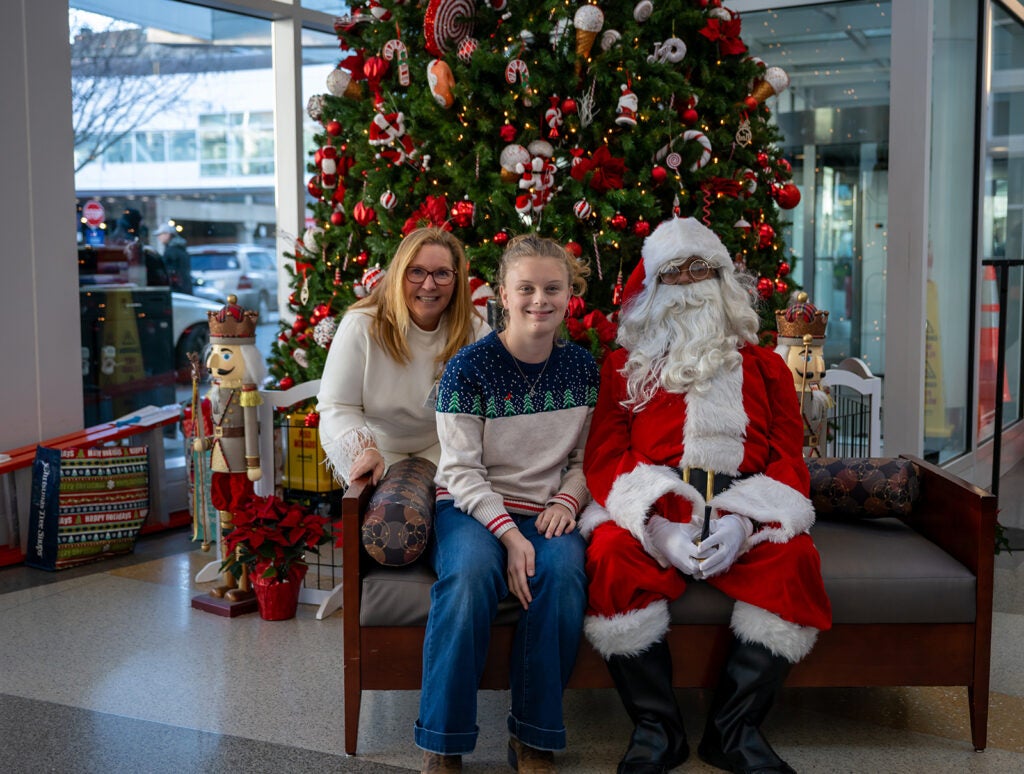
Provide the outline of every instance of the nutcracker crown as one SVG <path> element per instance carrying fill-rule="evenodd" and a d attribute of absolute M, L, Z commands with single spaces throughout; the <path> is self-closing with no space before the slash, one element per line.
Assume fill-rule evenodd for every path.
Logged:
<path fill-rule="evenodd" d="M 237 296 L 229 295 L 225 306 L 217 312 L 208 312 L 208 318 L 210 333 L 211 343 L 232 345 L 255 344 L 255 334 L 256 322 L 259 316 L 257 312 L 244 309 L 237 304 Z"/>
<path fill-rule="evenodd" d="M 778 332 L 780 339 L 793 339 L 792 344 L 802 344 L 804 335 L 811 335 L 818 345 L 825 336 L 829 312 L 817 309 L 814 305 L 809 302 L 806 293 L 801 292 L 794 303 L 784 310 L 777 310 L 775 314 Z"/>

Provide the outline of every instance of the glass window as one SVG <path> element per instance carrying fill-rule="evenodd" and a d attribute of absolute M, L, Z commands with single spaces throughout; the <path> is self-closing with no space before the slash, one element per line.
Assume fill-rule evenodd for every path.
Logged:
<path fill-rule="evenodd" d="M 94 228 L 84 221 L 80 227 L 80 270 L 85 419 L 87 426 L 114 419 L 144 406 L 186 401 L 192 394 L 185 353 L 203 350 L 208 339 L 207 312 L 219 309 L 230 292 L 249 308 L 263 308 L 276 297 L 276 274 L 266 280 L 239 283 L 238 245 L 275 243 L 273 80 L 270 21 L 172 0 L 107 0 L 103 3 L 69 1 L 77 199 L 81 217 L 98 211 L 92 200 L 105 209 L 105 222 Z M 276 314 L 262 314 L 256 344 L 266 355 L 277 333 Z M 123 297 L 126 313 L 114 320 L 99 306 Z M 183 457 L 181 438 L 167 442 L 168 459 Z M 191 273 L 181 277 L 182 252 L 190 250 Z M 163 224 L 172 224 L 175 232 L 161 241 L 154 232 Z M 218 243 L 230 246 L 225 252 L 205 257 Z M 202 272 L 215 270 L 219 273 L 207 283 Z M 145 307 L 144 318 L 127 312 Z M 102 6 L 106 16 L 87 10 Z"/>
<path fill-rule="evenodd" d="M 789 213 L 792 225 L 786 231 L 787 250 L 795 265 L 795 279 L 804 287 L 815 305 L 830 312 L 824 353 L 829 366 L 851 356 L 863 359 L 875 374 L 884 375 L 884 327 L 887 211 L 888 207 L 888 145 L 890 33 L 890 2 L 827 3 L 743 14 L 743 38 L 753 54 L 770 66 L 780 66 L 790 75 L 790 87 L 769 103 L 784 138 L 783 153 L 793 166 L 794 182 L 802 193 L 801 203 Z"/>
<path fill-rule="evenodd" d="M 972 369 L 963 367 L 970 359 L 972 275 L 976 269 L 974 258 L 974 157 L 964 149 L 975 148 L 975 125 L 977 41 L 976 25 L 964 23 L 970 10 L 964 0 L 937 0 L 934 6 L 929 234 L 926 286 L 926 334 L 923 450 L 926 457 L 941 464 L 969 450 L 969 428 L 974 420 L 969 409 Z"/>
<path fill-rule="evenodd" d="M 988 96 L 988 121 L 985 129 L 982 234 L 983 258 L 1021 260 L 1024 256 L 1024 151 L 1019 140 L 1019 127 L 1024 126 L 1024 94 L 1021 90 L 1019 74 L 1024 66 L 1024 25 L 997 4 L 992 4 L 990 37 L 991 41 L 991 92 Z M 999 272 L 1008 270 L 985 265 L 982 271 L 980 329 L 978 360 L 978 400 L 977 439 L 979 443 L 993 437 L 996 401 L 1002 402 L 1004 428 L 1021 417 L 1021 310 L 1022 274 L 1019 267 L 1008 271 L 1007 309 L 1000 308 L 998 288 Z M 1001 344 L 1006 354 L 1006 375 L 1001 385 L 997 384 L 998 330 L 1000 316 L 1005 316 L 1007 327 L 1005 340 Z"/>

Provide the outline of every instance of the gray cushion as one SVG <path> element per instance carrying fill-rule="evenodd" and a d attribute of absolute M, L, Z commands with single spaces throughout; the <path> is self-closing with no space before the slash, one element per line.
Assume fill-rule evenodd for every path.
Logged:
<path fill-rule="evenodd" d="M 834 623 L 929 623 L 974 622 L 975 614 L 975 578 L 964 566 L 894 517 L 855 522 L 817 522 L 811 533 L 822 559 L 822 570 L 826 588 L 831 601 Z M 401 568 L 369 567 L 363 582 L 360 622 L 362 626 L 425 626 L 430 604 L 429 591 L 435 575 L 423 562 Z M 669 607 L 673 623 L 728 624 L 732 607 L 731 599 L 704 583 L 689 583 L 686 593 Z M 499 610 L 498 623 L 513 623 L 518 615 L 518 602 L 508 598 Z"/>

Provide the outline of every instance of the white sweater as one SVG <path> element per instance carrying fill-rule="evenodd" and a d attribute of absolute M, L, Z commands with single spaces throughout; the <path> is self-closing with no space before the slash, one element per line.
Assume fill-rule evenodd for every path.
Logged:
<path fill-rule="evenodd" d="M 446 344 L 447 328 L 444 320 L 435 331 L 422 330 L 411 322 L 407 339 L 412 359 L 404 364 L 396 362 L 371 337 L 370 328 L 375 308 L 351 310 L 344 315 L 331 345 L 323 372 L 318 400 L 320 440 L 336 478 L 345 481 L 353 462 L 366 447 L 376 447 L 389 466 L 405 456 L 422 456 L 437 464 L 440 453 L 437 435 L 433 397 L 435 385 L 444 367 L 435 361 Z M 474 341 L 490 330 L 482 319 L 474 318 Z"/>

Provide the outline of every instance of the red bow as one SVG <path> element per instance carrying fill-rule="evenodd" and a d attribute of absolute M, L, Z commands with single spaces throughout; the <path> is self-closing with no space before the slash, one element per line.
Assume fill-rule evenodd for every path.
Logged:
<path fill-rule="evenodd" d="M 741 20 L 738 14 L 733 13 L 730 21 L 724 21 L 713 17 L 709 19 L 705 28 L 700 30 L 700 34 L 706 37 L 710 41 L 719 43 L 721 53 L 725 55 L 739 55 L 746 52 L 747 48 L 740 37 Z"/>
<path fill-rule="evenodd" d="M 579 181 L 583 181 L 588 173 L 593 172 L 589 182 L 590 187 L 600 193 L 604 193 L 611 189 L 621 189 L 623 185 L 623 177 L 625 170 L 625 160 L 613 157 L 606 146 L 601 146 L 590 159 L 581 160 L 572 167 L 571 172 L 572 177 Z"/>
<path fill-rule="evenodd" d="M 741 182 L 727 178 L 717 177 L 713 177 L 704 183 L 703 189 L 710 193 L 734 198 L 738 197 L 742 188 Z"/>
<path fill-rule="evenodd" d="M 445 196 L 427 195 L 424 202 L 406 221 L 402 230 L 403 235 L 407 235 L 418 228 L 432 226 L 438 227 L 448 231 L 453 230 L 448 220 L 448 206 Z"/>

